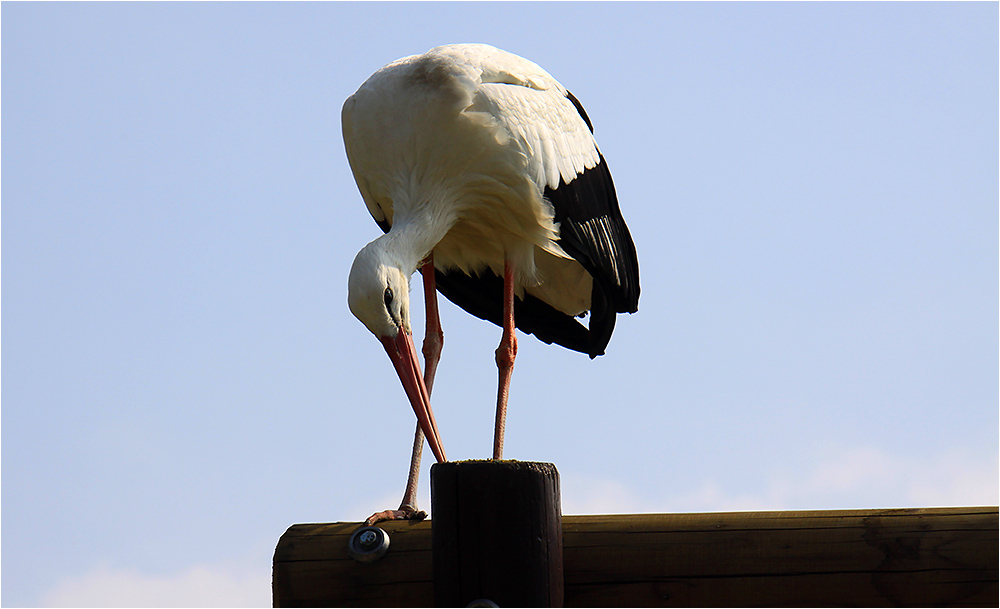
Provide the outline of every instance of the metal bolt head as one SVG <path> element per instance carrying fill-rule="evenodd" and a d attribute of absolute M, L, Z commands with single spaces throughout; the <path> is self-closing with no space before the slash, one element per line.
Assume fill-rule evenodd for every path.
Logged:
<path fill-rule="evenodd" d="M 389 546 L 389 535 L 379 527 L 364 527 L 355 531 L 351 536 L 348 543 L 348 553 L 351 558 L 359 562 L 367 563 L 376 561 L 386 554 Z"/>
<path fill-rule="evenodd" d="M 365 530 L 359 535 L 358 540 L 361 548 L 367 550 L 373 549 L 377 544 L 379 536 L 373 531 L 369 530 Z"/>

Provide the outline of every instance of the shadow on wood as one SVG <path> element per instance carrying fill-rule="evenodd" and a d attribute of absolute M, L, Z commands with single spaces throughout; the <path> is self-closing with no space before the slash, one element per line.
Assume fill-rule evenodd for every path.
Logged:
<path fill-rule="evenodd" d="M 978 606 L 998 607 L 998 507 L 691 514 L 652 514 L 562 517 L 565 606 Z M 384 523 L 392 543 L 384 559 L 368 564 L 356 563 L 347 556 L 347 540 L 360 523 L 292 525 L 282 536 L 275 551 L 273 567 L 273 598 L 275 607 L 312 606 L 431 606 L 434 602 L 430 523 Z"/>

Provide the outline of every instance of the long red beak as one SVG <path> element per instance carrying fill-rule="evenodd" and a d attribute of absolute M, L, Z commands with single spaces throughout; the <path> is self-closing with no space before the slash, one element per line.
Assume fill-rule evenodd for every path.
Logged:
<path fill-rule="evenodd" d="M 431 407 L 428 391 L 424 382 L 411 335 L 401 328 L 395 337 L 379 337 L 397 372 L 409 400 L 430 447 L 438 462 L 447 461 Z"/>

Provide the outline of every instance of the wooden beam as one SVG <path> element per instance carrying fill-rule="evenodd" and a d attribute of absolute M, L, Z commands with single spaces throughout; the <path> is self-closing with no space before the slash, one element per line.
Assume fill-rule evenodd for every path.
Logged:
<path fill-rule="evenodd" d="M 562 517 L 565 606 L 932 606 L 998 607 L 998 507 L 681 514 L 652 514 Z M 292 525 L 281 538 L 274 554 L 273 597 L 275 607 L 312 606 L 430 606 L 434 603 L 430 522 L 383 523 L 392 540 L 388 553 L 378 562 L 362 564 L 348 558 L 347 540 L 360 523 Z"/>

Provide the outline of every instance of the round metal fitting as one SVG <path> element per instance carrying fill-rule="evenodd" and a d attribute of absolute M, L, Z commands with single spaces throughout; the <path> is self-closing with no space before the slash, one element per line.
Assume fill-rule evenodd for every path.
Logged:
<path fill-rule="evenodd" d="M 359 562 L 367 563 L 376 561 L 385 555 L 389 547 L 389 536 L 382 528 L 369 526 L 358 529 L 350 536 L 348 544 L 348 553 L 351 558 Z"/>
<path fill-rule="evenodd" d="M 499 608 L 499 606 L 492 601 L 488 599 L 478 599 L 473 601 L 466 606 L 469 608 Z"/>

